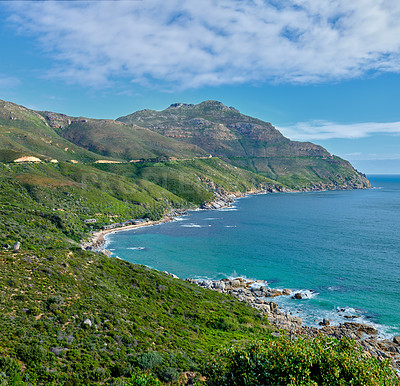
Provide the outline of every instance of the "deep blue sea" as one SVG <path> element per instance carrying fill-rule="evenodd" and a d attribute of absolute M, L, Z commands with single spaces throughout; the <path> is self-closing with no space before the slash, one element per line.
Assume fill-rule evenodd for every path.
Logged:
<path fill-rule="evenodd" d="M 400 176 L 368 176 L 374 188 L 365 190 L 335 191 L 299 193 L 276 193 L 250 196 L 237 200 L 232 208 L 192 212 L 170 223 L 107 235 L 107 248 L 120 258 L 164 271 L 172 272 L 182 278 L 202 278 L 217 279 L 241 276 L 253 279 L 267 280 L 272 288 L 287 288 L 302 292 L 306 298 L 296 301 L 289 296 L 272 299 L 284 308 L 303 318 L 307 325 L 317 325 L 322 318 L 329 318 L 335 323 L 347 321 L 344 316 L 358 316 L 354 321 L 375 324 L 383 336 L 400 335 Z"/>

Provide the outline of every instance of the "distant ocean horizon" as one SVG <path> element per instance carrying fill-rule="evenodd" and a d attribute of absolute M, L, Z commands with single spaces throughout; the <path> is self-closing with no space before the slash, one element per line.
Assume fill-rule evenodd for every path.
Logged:
<path fill-rule="evenodd" d="M 107 235 L 107 247 L 115 256 L 133 263 L 143 264 L 158 270 L 171 272 L 182 278 L 199 278 L 216 279 L 238 277 L 266 280 L 271 288 L 287 288 L 303 293 L 303 300 L 294 300 L 290 296 L 273 298 L 281 307 L 303 318 L 305 324 L 316 326 L 324 318 L 329 318 L 335 324 L 351 320 L 374 325 L 384 338 L 400 334 L 400 239 L 399 235 L 400 217 L 400 175 L 369 175 L 373 189 L 295 193 L 273 193 L 249 196 L 237 200 L 232 207 L 218 210 L 193 211 L 173 222 Z"/>

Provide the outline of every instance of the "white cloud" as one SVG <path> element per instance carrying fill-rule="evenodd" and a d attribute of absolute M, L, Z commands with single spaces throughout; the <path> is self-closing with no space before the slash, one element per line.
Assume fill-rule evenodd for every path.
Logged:
<path fill-rule="evenodd" d="M 270 81 L 304 83 L 329 81 L 357 77 L 369 72 L 382 71 L 400 72 L 400 3 L 396 0 L 289 0 L 285 2 L 260 0 L 147 0 L 143 1 L 78 1 L 10 2 L 11 19 L 22 33 L 30 33 L 38 38 L 47 54 L 58 60 L 50 75 L 96 87 L 122 77 L 130 81 L 151 84 L 161 81 L 168 85 L 184 87 Z"/>
<path fill-rule="evenodd" d="M 304 141 L 315 140 L 325 140 L 337 138 L 353 139 L 362 138 L 378 134 L 383 134 L 400 135 L 400 122 L 392 122 L 382 123 L 372 122 L 349 124 L 341 124 L 325 121 L 312 121 L 310 122 L 300 122 L 293 125 L 282 127 L 277 127 L 283 134 L 291 139 Z"/>

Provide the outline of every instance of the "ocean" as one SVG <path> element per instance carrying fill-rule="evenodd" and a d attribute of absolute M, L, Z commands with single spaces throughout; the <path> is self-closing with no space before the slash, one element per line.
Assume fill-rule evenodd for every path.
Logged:
<path fill-rule="evenodd" d="M 232 207 L 218 210 L 193 211 L 173 222 L 107 235 L 107 247 L 115 256 L 131 262 L 145 265 L 158 270 L 171 272 L 182 278 L 200 278 L 215 279 L 241 277 L 266 280 L 271 288 L 287 288 L 303 294 L 303 299 L 297 300 L 284 296 L 272 299 L 284 309 L 303 318 L 305 324 L 315 326 L 324 318 L 330 319 L 333 325 L 350 320 L 375 325 L 383 338 L 400 334 L 400 176 L 383 176 L 368 176 L 374 188 L 363 190 L 333 191 L 298 193 L 273 193 L 249 196 L 237 200 Z"/>

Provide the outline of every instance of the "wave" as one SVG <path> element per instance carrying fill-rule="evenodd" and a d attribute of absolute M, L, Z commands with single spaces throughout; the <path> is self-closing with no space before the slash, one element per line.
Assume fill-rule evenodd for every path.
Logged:
<path fill-rule="evenodd" d="M 125 249 L 132 250 L 143 250 L 146 248 L 144 247 L 128 247 Z"/>
<path fill-rule="evenodd" d="M 194 224 L 192 223 L 187 224 L 181 225 L 181 227 L 194 228 L 201 228 L 205 227 L 204 225 Z"/>
<path fill-rule="evenodd" d="M 302 299 L 312 299 L 316 298 L 319 294 L 319 293 L 313 290 L 305 289 L 301 289 L 299 290 L 292 290 L 293 295 L 294 294 L 299 293 L 302 295 Z"/>
<path fill-rule="evenodd" d="M 238 226 L 234 225 L 227 225 L 223 227 L 227 228 L 235 228 Z"/>
<path fill-rule="evenodd" d="M 175 217 L 173 221 L 186 221 L 187 219 L 188 218 L 182 217 Z"/>

